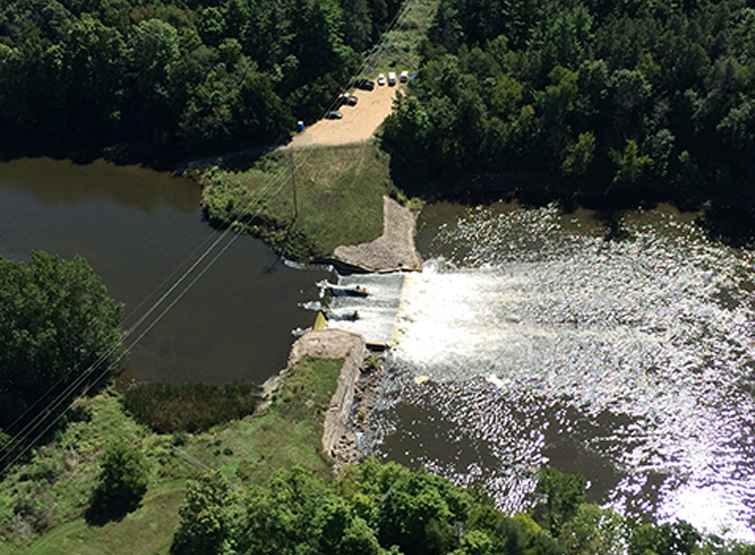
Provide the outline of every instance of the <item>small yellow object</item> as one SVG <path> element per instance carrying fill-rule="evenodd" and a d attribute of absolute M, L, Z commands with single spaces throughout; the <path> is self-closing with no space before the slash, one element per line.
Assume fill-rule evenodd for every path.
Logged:
<path fill-rule="evenodd" d="M 327 321 L 323 313 L 321 311 L 317 313 L 317 314 L 315 322 L 313 326 L 313 330 L 319 330 L 327 328 Z"/>
<path fill-rule="evenodd" d="M 414 378 L 415 384 L 419 385 L 429 380 L 429 376 L 425 375 L 420 375 L 422 376 L 417 376 Z"/>

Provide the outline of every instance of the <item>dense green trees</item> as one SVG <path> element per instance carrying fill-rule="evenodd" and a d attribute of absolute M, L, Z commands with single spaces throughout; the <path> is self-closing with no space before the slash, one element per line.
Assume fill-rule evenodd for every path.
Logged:
<path fill-rule="evenodd" d="M 233 528 L 236 524 L 234 516 L 238 496 L 232 492 L 226 479 L 221 474 L 209 473 L 197 479 L 189 482 L 185 500 L 179 511 L 182 523 L 175 534 L 170 552 L 175 555 L 205 555 L 222 554 L 231 552 L 231 539 Z"/>
<path fill-rule="evenodd" d="M 755 145 L 755 53 L 751 42 L 755 10 L 740 0 L 700 0 L 693 2 L 656 3 L 643 0 L 595 2 L 588 0 L 561 1 L 553 0 L 442 0 L 423 50 L 426 65 L 397 110 L 386 122 L 385 137 L 436 175 L 465 171 L 546 170 L 555 175 L 624 189 L 650 185 L 694 195 L 728 197 L 749 192 L 753 184 L 755 163 L 749 153 Z"/>
<path fill-rule="evenodd" d="M 404 554 L 435 555 L 544 555 L 645 554 L 649 553 L 687 555 L 698 553 L 747 554 L 750 547 L 703 537 L 685 522 L 655 526 L 583 503 L 585 479 L 548 469 L 541 472 L 539 490 L 543 495 L 542 504 L 531 513 L 508 518 L 486 500 L 423 470 L 414 472 L 393 463 L 383 464 L 371 458 L 357 467 L 344 469 L 337 480 L 321 479 L 299 468 L 277 471 L 265 489 L 254 486 L 246 492 L 231 489 L 226 478 L 214 472 L 189 483 L 186 500 L 180 511 L 181 519 L 170 553 L 178 554 L 333 555 L 397 555 Z"/>
<path fill-rule="evenodd" d="M 0 123 L 10 144 L 23 135 L 31 145 L 52 143 L 102 147 L 119 141 L 141 144 L 154 154 L 170 148 L 185 154 L 277 142 L 289 135 L 296 119 L 315 120 L 358 65 L 360 55 L 379 35 L 399 8 L 399 0 L 211 0 L 203 4 L 189 0 L 151 4 L 136 0 L 10 0 L 0 3 Z"/>
<path fill-rule="evenodd" d="M 117 327 L 122 315 L 122 306 L 109 298 L 105 287 L 84 259 L 78 257 L 69 262 L 42 252 L 34 252 L 30 264 L 0 259 L 0 393 L 0 428 L 8 426 L 30 405 L 41 398 L 44 402 L 37 411 L 47 407 L 50 398 L 44 395 L 49 391 L 55 396 L 97 363 L 93 377 L 100 377 L 119 354 L 117 346 L 121 333 Z"/>

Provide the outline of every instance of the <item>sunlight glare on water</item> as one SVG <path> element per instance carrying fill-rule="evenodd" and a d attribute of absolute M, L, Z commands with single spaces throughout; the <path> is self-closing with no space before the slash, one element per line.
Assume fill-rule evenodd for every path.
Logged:
<path fill-rule="evenodd" d="M 583 473 L 593 484 L 591 499 L 630 512 L 651 510 L 663 519 L 684 519 L 713 533 L 728 528 L 732 537 L 754 541 L 755 503 L 755 432 L 753 310 L 753 254 L 708 242 L 695 225 L 670 212 L 630 213 L 619 223 L 627 236 L 619 240 L 604 240 L 605 230 L 591 225 L 582 230 L 554 206 L 527 210 L 478 209 L 438 233 L 433 248 L 448 258 L 427 261 L 424 271 L 405 278 L 389 362 L 394 370 L 382 423 L 384 441 L 380 449 L 391 458 L 430 467 L 462 483 L 479 480 L 502 507 L 512 511 L 523 506 L 534 487 L 537 468 L 545 464 Z"/>

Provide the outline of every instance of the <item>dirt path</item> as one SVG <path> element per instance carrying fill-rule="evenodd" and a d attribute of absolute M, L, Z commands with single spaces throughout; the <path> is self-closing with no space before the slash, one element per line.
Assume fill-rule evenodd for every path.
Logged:
<path fill-rule="evenodd" d="M 374 91 L 355 90 L 351 92 L 358 97 L 358 103 L 354 106 L 343 105 L 339 110 L 343 115 L 343 119 L 331 120 L 323 119 L 310 126 L 302 133 L 295 136 L 292 141 L 281 148 L 299 148 L 313 146 L 339 145 L 362 142 L 370 139 L 383 120 L 391 113 L 395 92 L 403 86 L 378 86 L 376 83 Z"/>

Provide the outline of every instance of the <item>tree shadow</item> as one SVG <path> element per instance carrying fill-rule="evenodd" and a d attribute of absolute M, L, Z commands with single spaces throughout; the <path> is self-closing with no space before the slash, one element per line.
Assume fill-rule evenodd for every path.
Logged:
<path fill-rule="evenodd" d="M 135 510 L 140 506 L 141 499 L 128 499 L 118 498 L 105 492 L 102 488 L 97 488 L 94 493 L 89 507 L 84 514 L 85 520 L 89 525 L 96 526 L 102 526 L 110 522 L 120 522 L 126 515 Z"/>
<path fill-rule="evenodd" d="M 737 206 L 713 202 L 706 207 L 702 216 L 696 221 L 705 232 L 709 239 L 720 242 L 735 248 L 755 248 L 755 206 L 744 204 Z"/>

